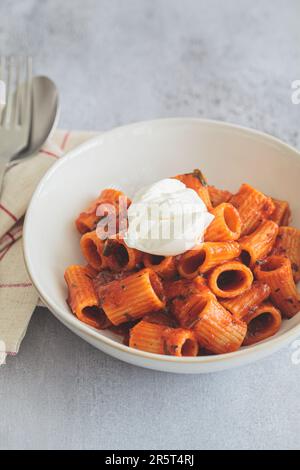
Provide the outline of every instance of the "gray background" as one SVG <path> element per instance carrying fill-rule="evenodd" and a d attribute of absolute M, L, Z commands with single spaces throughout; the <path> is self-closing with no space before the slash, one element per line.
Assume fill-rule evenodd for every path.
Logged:
<path fill-rule="evenodd" d="M 171 116 L 198 116 L 231 121 L 269 132 L 300 148 L 300 106 L 291 104 L 291 81 L 300 78 L 300 40 L 299 26 L 300 4 L 298 0 L 108 0 L 31 0 L 7 1 L 0 3 L 0 49 L 2 53 L 33 53 L 35 60 L 35 72 L 49 75 L 57 82 L 61 94 L 62 112 L 60 126 L 65 128 L 108 129 L 116 125 L 144 119 Z M 71 333 L 46 310 L 37 308 L 17 357 L 8 359 L 0 374 L 0 448 L 157 449 L 237 449 L 300 448 L 299 391 L 300 367 L 291 363 L 292 348 L 286 348 L 270 358 L 246 367 L 222 373 L 198 376 L 179 376 L 140 369 L 115 360 L 96 350 Z"/>

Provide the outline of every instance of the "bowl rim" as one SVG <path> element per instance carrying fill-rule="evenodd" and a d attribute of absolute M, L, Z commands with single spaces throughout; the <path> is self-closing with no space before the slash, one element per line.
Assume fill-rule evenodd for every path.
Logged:
<path fill-rule="evenodd" d="M 137 357 L 161 362 L 176 363 L 180 368 L 180 364 L 197 364 L 201 365 L 226 361 L 252 356 L 254 361 L 258 352 L 264 351 L 266 356 L 294 339 L 300 334 L 300 323 L 289 330 L 278 336 L 234 352 L 217 355 L 189 357 L 179 357 L 156 354 L 132 348 L 116 341 L 101 334 L 101 330 L 97 330 L 82 322 L 69 312 L 62 309 L 56 304 L 55 300 L 50 298 L 40 285 L 35 273 L 30 254 L 30 239 L 31 213 L 41 192 L 49 179 L 65 162 L 73 159 L 95 146 L 103 139 L 114 137 L 121 133 L 136 129 L 140 127 L 151 126 L 171 125 L 175 123 L 188 124 L 196 123 L 202 125 L 223 128 L 254 137 L 265 142 L 271 143 L 283 150 L 287 151 L 296 158 L 300 158 L 300 152 L 294 147 L 271 135 L 261 131 L 232 123 L 209 119 L 189 117 L 175 117 L 141 121 L 117 127 L 101 133 L 76 147 L 68 152 L 48 169 L 38 184 L 33 194 L 24 219 L 23 236 L 23 254 L 26 268 L 29 276 L 40 297 L 49 310 L 65 325 L 73 331 L 79 330 L 84 337 L 88 337 L 95 342 L 101 342 L 112 348 Z"/>

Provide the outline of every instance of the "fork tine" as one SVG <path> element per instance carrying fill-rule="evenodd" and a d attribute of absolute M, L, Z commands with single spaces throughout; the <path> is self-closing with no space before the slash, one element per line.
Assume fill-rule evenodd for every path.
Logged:
<path fill-rule="evenodd" d="M 16 90 L 15 94 L 14 113 L 14 125 L 16 126 L 20 124 L 20 120 L 21 120 L 20 116 L 21 110 L 21 96 L 22 92 L 21 87 L 21 68 L 22 64 L 21 59 L 20 57 L 17 57 L 16 62 Z"/>
<path fill-rule="evenodd" d="M 1 54 L 0 59 L 0 80 L 1 80 L 5 81 L 5 64 L 6 60 L 5 56 L 2 56 Z"/>
<path fill-rule="evenodd" d="M 2 82 L 1 87 L 2 85 L 2 92 L 1 90 L 2 96 L 2 100 L 5 104 L 6 102 L 6 80 L 5 73 L 6 57 L 2 55 L 0 57 L 0 79 Z M 2 107 L 2 113 L 0 109 L 0 126 L 1 128 L 4 118 L 4 111 Z"/>
<path fill-rule="evenodd" d="M 30 126 L 31 122 L 32 102 L 32 58 L 33 57 L 29 56 L 26 61 L 26 74 L 24 91 L 23 102 L 21 117 L 21 124 L 23 125 Z"/>
<path fill-rule="evenodd" d="M 7 93 L 6 106 L 4 114 L 4 124 L 7 128 L 9 125 L 11 120 L 13 103 L 13 79 L 14 63 L 14 59 L 12 56 L 9 59 L 8 64 L 8 68 L 7 89 Z"/>

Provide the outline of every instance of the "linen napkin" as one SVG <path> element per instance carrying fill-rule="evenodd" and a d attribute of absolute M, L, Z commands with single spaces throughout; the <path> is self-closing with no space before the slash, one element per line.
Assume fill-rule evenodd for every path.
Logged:
<path fill-rule="evenodd" d="M 38 295 L 28 276 L 23 258 L 22 235 L 23 219 L 32 195 L 40 179 L 55 161 L 60 158 L 68 151 L 92 137 L 96 133 L 88 132 L 74 132 L 58 130 L 53 133 L 52 137 L 39 152 L 31 158 L 19 163 L 10 165 L 5 176 L 2 194 L 0 202 L 0 365 L 5 363 L 6 355 L 17 355 L 22 340 L 25 335 L 31 316 L 39 300 Z"/>

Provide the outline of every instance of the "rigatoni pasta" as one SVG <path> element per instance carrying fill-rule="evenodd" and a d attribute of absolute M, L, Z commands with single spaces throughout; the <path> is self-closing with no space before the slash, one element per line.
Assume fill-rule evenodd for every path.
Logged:
<path fill-rule="evenodd" d="M 79 320 L 96 329 L 108 328 L 116 334 L 123 334 L 129 347 L 152 353 L 180 357 L 234 352 L 243 346 L 251 346 L 276 334 L 280 327 L 283 319 L 290 319 L 300 311 L 300 296 L 296 284 L 300 279 L 300 230 L 288 226 L 291 213 L 288 202 L 270 197 L 245 182 L 235 194 L 209 185 L 200 170 L 174 176 L 199 196 L 215 219 L 196 240 L 194 247 L 175 256 L 156 254 L 156 250 L 149 249 L 149 253 L 132 248 L 126 244 L 126 233 L 120 228 L 128 223 L 126 211 L 131 201 L 118 189 L 104 189 L 87 209 L 80 213 L 75 223 L 81 235 L 80 247 L 87 266 L 71 265 L 64 271 L 68 293 L 67 302 L 72 312 Z M 109 220 L 115 218 L 115 232 L 106 234 L 99 229 L 103 218 Z M 125 197 L 125 204 L 120 202 Z"/>
<path fill-rule="evenodd" d="M 227 203 L 223 203 L 211 210 L 211 212 L 215 218 L 206 230 L 204 237 L 205 241 L 215 242 L 236 240 L 240 238 L 242 225 L 241 223 L 241 219 L 237 210 L 232 204 Z"/>
<path fill-rule="evenodd" d="M 293 277 L 290 259 L 280 256 L 273 255 L 264 260 L 266 261 L 259 265 L 255 269 L 255 274 L 257 279 L 268 284 L 271 290 L 271 299 L 275 306 L 277 306 L 283 315 L 290 318 L 300 311 L 300 296 L 297 290 Z"/>
<path fill-rule="evenodd" d="M 196 276 L 200 273 L 206 273 L 216 266 L 227 261 L 238 257 L 241 251 L 238 243 L 233 241 L 229 242 L 206 242 L 183 254 L 178 261 L 178 271 L 182 277 L 190 279 Z"/>
<path fill-rule="evenodd" d="M 129 346 L 141 350 L 157 354 L 167 354 L 168 352 L 166 349 L 165 338 L 164 336 L 167 329 L 165 325 L 149 322 L 142 320 L 130 330 Z"/>
<path fill-rule="evenodd" d="M 242 222 L 242 235 L 246 235 L 254 231 L 258 226 L 262 222 L 270 217 L 274 211 L 275 207 L 274 203 L 270 197 L 268 197 L 248 184 L 243 184 L 235 195 L 232 196 L 229 202 L 237 208 Z"/>
<path fill-rule="evenodd" d="M 211 298 L 201 304 L 197 312 L 195 309 L 195 319 L 193 325 L 193 329 L 200 345 L 206 349 L 216 354 L 222 354 L 238 350 L 242 344 L 246 335 L 247 329 L 247 324 L 238 319 L 235 319 L 216 299 Z"/>
<path fill-rule="evenodd" d="M 112 209 L 118 210 L 119 206 L 119 197 L 125 196 L 123 192 L 113 189 L 108 188 L 102 191 L 97 199 L 94 200 L 86 210 L 80 213 L 75 222 L 78 231 L 82 234 L 95 229 L 98 221 L 99 221 L 101 216 L 97 214 L 97 210 L 99 206 L 102 206 L 103 212 L 105 215 L 109 215 Z M 130 205 L 130 200 L 127 200 L 127 205 Z"/>
<path fill-rule="evenodd" d="M 228 298 L 220 300 L 221 304 L 237 318 L 244 319 L 252 312 L 265 300 L 269 297 L 271 290 L 268 284 L 263 283 L 258 281 L 254 281 L 251 287 L 247 290 L 238 296 L 232 298 Z"/>
<path fill-rule="evenodd" d="M 288 257 L 290 260 L 294 279 L 296 283 L 300 281 L 300 230 L 293 227 L 280 227 L 278 233 L 273 251 L 271 253 L 275 254 Z"/>
<path fill-rule="evenodd" d="M 282 321 L 281 312 L 270 302 L 265 302 L 259 306 L 251 312 L 248 315 L 245 319 L 245 321 L 247 324 L 247 333 L 245 339 L 243 343 L 245 346 L 251 345 L 266 339 L 274 335 L 279 331 Z"/>
<path fill-rule="evenodd" d="M 108 319 L 103 311 L 99 306 L 98 298 L 94 288 L 93 282 L 90 276 L 89 270 L 83 266 L 77 265 L 70 265 L 65 272 L 65 278 L 68 288 L 68 299 L 67 301 L 73 313 L 83 322 L 95 328 L 102 329 L 106 328 L 112 324 Z"/>
<path fill-rule="evenodd" d="M 152 255 L 147 253 L 143 255 L 143 262 L 146 267 L 151 269 L 161 276 L 164 279 L 171 279 L 175 277 L 177 273 L 176 258 L 172 256 L 164 257 L 165 256 Z"/>
<path fill-rule="evenodd" d="M 226 190 L 219 189 L 214 186 L 208 185 L 208 190 L 211 202 L 213 207 L 215 207 L 221 204 L 221 203 L 228 202 L 231 197 L 232 197 L 232 193 Z"/>
<path fill-rule="evenodd" d="M 199 345 L 194 331 L 188 329 L 180 328 L 170 329 L 165 333 L 165 345 L 167 353 L 174 356 L 180 357 L 185 356 L 185 357 L 190 356 L 190 357 L 197 356 L 199 349 Z"/>
<path fill-rule="evenodd" d="M 172 355 L 177 357 L 188 356 L 197 356 L 199 348 L 194 331 L 180 328 L 171 328 L 160 324 L 152 323 L 143 320 L 131 329 L 130 334 L 129 346 L 141 350 L 158 354 Z"/>
<path fill-rule="evenodd" d="M 105 261 L 106 265 L 113 271 L 117 272 L 134 270 L 141 261 L 143 256 L 142 252 L 139 251 L 133 248 L 129 248 L 126 244 L 123 238 L 119 236 L 114 236 L 116 237 L 108 238 L 103 244 L 102 257 Z"/>
<path fill-rule="evenodd" d="M 214 297 L 214 295 L 207 286 L 203 286 L 202 290 L 194 293 L 187 296 L 181 296 L 173 299 L 170 304 L 170 310 L 176 319 L 180 326 L 190 328 L 194 320 L 194 312 L 198 310 L 198 305 L 203 303 L 203 301 L 208 299 Z"/>
<path fill-rule="evenodd" d="M 197 169 L 190 173 L 178 175 L 174 177 L 183 183 L 188 187 L 196 191 L 196 192 L 203 201 L 208 209 L 212 208 L 208 187 L 206 179 L 203 174 L 200 170 Z"/>
<path fill-rule="evenodd" d="M 171 314 L 170 311 L 165 309 L 160 311 L 150 313 L 145 315 L 143 318 L 144 321 L 157 324 L 166 326 L 174 328 L 178 325 L 174 318 Z"/>
<path fill-rule="evenodd" d="M 80 244 L 83 256 L 84 256 L 90 266 L 99 271 L 107 267 L 107 259 L 103 255 L 103 251 L 104 243 L 98 236 L 95 230 L 86 233 L 81 237 Z"/>
<path fill-rule="evenodd" d="M 102 308 L 109 319 L 115 325 L 117 325 L 143 317 L 147 313 L 164 309 L 165 305 L 165 298 L 161 281 L 156 273 L 149 269 L 143 269 L 121 280 L 116 280 L 107 284 L 101 289 L 100 302 Z"/>
<path fill-rule="evenodd" d="M 186 278 L 163 282 L 164 291 L 167 300 L 170 301 L 176 298 L 184 299 L 191 295 L 196 293 L 201 292 L 207 287 L 207 282 L 205 278 L 201 276 L 197 276 L 192 279 L 184 279 Z"/>
<path fill-rule="evenodd" d="M 208 286 L 215 295 L 222 298 L 232 298 L 240 295 L 251 287 L 253 280 L 253 275 L 251 270 L 243 264 L 237 261 L 231 261 L 220 265 L 213 269 L 208 278 Z"/>
<path fill-rule="evenodd" d="M 278 226 L 274 221 L 268 220 L 261 223 L 257 229 L 249 235 L 243 237 L 239 240 L 239 244 L 241 249 L 241 258 L 242 262 L 248 266 L 253 267 L 257 260 L 262 260 L 269 254 L 273 247 L 278 233 Z"/>
<path fill-rule="evenodd" d="M 270 219 L 277 223 L 280 226 L 285 226 L 289 225 L 289 223 L 291 216 L 291 212 L 290 207 L 288 202 L 272 198 L 275 208 L 273 212 L 270 217 Z"/>

